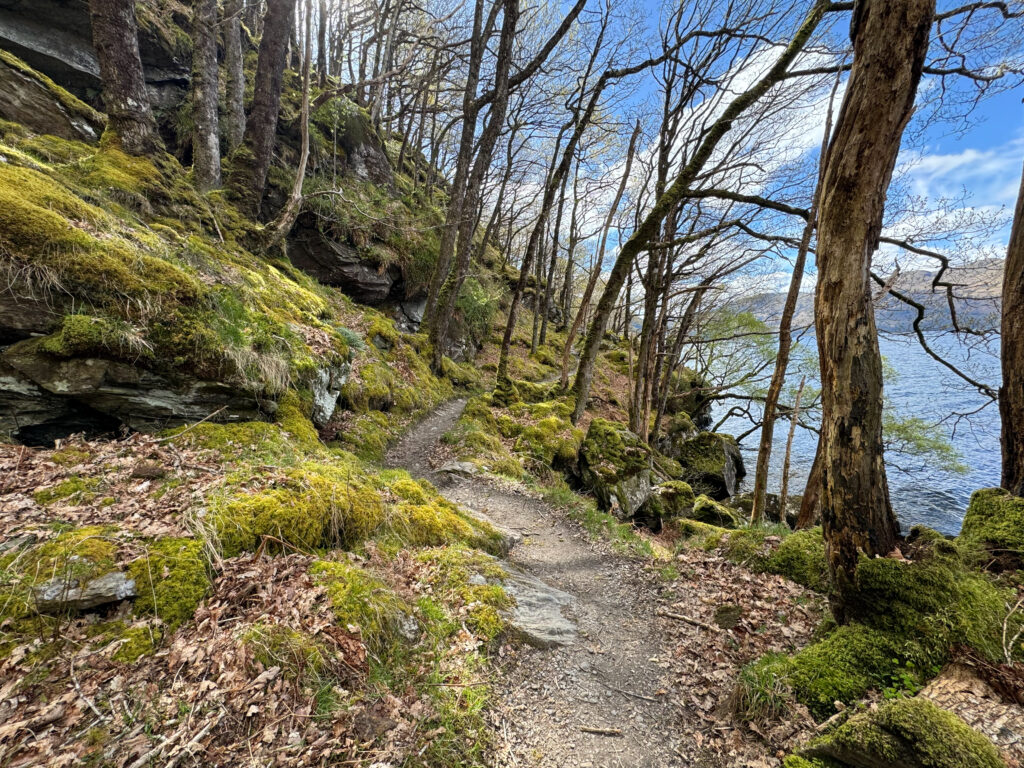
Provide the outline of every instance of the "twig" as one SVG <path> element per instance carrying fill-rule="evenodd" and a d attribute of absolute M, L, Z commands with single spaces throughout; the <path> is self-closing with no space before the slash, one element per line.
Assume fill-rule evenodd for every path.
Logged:
<path fill-rule="evenodd" d="M 216 416 L 227 408 L 229 406 L 225 405 L 214 411 L 199 421 L 192 424 L 187 427 L 180 432 L 157 440 L 154 442 L 159 443 L 166 442 L 177 438 L 183 435 L 205 422 Z"/>
<path fill-rule="evenodd" d="M 74 656 L 70 657 L 70 675 L 76 690 L 79 696 L 88 706 L 93 713 L 102 721 L 109 719 L 101 713 L 90 699 L 86 696 L 82 690 L 76 675 L 74 667 Z"/>
<path fill-rule="evenodd" d="M 717 633 L 722 631 L 721 628 L 712 625 L 685 615 L 664 610 L 660 610 L 657 615 L 687 623 Z"/>
<path fill-rule="evenodd" d="M 218 724 L 225 714 L 223 709 L 219 714 L 193 737 L 188 743 L 183 746 L 175 757 L 166 764 L 165 768 L 175 768 L 187 753 L 191 756 L 193 747 L 197 746 L 200 741 L 207 736 L 210 731 Z"/>
<path fill-rule="evenodd" d="M 582 726 L 580 730 L 585 733 L 599 735 L 620 737 L 624 735 L 620 728 L 600 728 Z"/>
<path fill-rule="evenodd" d="M 629 697 L 654 703 L 661 703 L 658 699 L 620 689 L 608 684 L 602 680 L 598 679 L 598 682 L 605 686 L 607 688 L 622 695 Z"/>

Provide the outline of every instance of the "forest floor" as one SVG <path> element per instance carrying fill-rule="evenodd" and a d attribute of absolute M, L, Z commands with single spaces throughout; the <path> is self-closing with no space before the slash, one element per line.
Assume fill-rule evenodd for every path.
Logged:
<path fill-rule="evenodd" d="M 501 667 L 494 684 L 496 703 L 489 713 L 496 740 L 495 766 L 663 768 L 670 766 L 777 766 L 780 751 L 813 728 L 809 717 L 787 724 L 783 733 L 758 734 L 732 721 L 727 707 L 734 677 L 741 664 L 769 650 L 782 650 L 806 643 L 820 616 L 820 598 L 778 577 L 754 575 L 710 552 L 691 550 L 659 560 L 633 557 L 591 536 L 562 510 L 551 506 L 525 486 L 477 476 L 468 478 L 435 471 L 447 459 L 440 439 L 457 421 L 466 401 L 447 402 L 412 429 L 387 453 L 387 463 L 434 482 L 443 495 L 523 537 L 508 556 L 514 565 L 574 597 L 568 616 L 578 624 L 578 637 L 569 645 L 546 649 L 523 649 L 515 662 Z M 724 628 L 713 622 L 723 606 L 731 617 Z M 654 540 L 655 549 L 668 551 Z"/>

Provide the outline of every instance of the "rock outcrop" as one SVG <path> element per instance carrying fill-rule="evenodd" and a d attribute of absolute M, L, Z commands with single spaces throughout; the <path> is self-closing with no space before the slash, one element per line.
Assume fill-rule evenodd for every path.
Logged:
<path fill-rule="evenodd" d="M 58 578 L 46 582 L 33 589 L 33 602 L 37 611 L 46 614 L 64 614 L 70 612 L 80 612 L 136 597 L 137 593 L 135 581 L 122 572 L 115 571 L 97 577 L 80 584 L 74 581 Z"/>
<path fill-rule="evenodd" d="M 49 78 L 26 65 L 8 52 L 0 50 L 0 118 L 20 124 L 33 131 L 54 135 L 64 139 L 92 142 L 98 141 L 104 129 L 105 117 L 56 84 Z"/>
<path fill-rule="evenodd" d="M 593 490 L 600 508 L 623 520 L 631 519 L 638 513 L 651 495 L 654 484 L 651 469 L 651 451 L 641 438 L 622 425 L 602 419 L 594 419 L 591 423 L 579 453 L 579 470 L 583 483 Z"/>
<path fill-rule="evenodd" d="M 740 480 L 745 476 L 746 472 L 741 454 L 734 438 L 728 435 L 708 432 L 704 432 L 680 444 L 676 458 L 682 465 L 684 469 L 683 479 L 690 483 L 696 492 L 706 494 L 714 500 L 721 501 L 735 494 Z"/>

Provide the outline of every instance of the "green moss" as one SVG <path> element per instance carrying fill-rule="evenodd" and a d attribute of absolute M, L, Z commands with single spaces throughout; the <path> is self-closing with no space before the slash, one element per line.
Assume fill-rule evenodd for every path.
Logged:
<path fill-rule="evenodd" d="M 732 510 L 702 494 L 693 501 L 693 507 L 690 517 L 694 520 L 725 528 L 737 528 L 739 523 Z"/>
<path fill-rule="evenodd" d="M 408 620 L 410 609 L 386 584 L 357 566 L 335 561 L 317 561 L 311 568 L 311 572 L 318 582 L 325 587 L 332 609 L 339 624 L 344 627 L 357 627 L 363 641 L 372 653 L 381 654 L 400 637 L 404 625 Z"/>
<path fill-rule="evenodd" d="M 121 643 L 113 655 L 112 659 L 125 663 L 132 664 L 142 657 L 154 653 L 163 636 L 160 628 L 148 626 L 129 627 L 121 633 L 120 639 Z"/>
<path fill-rule="evenodd" d="M 456 363 L 446 356 L 442 357 L 442 373 L 454 384 L 459 387 L 466 389 L 472 389 L 480 386 L 482 382 L 482 377 L 479 371 L 470 363 Z"/>
<path fill-rule="evenodd" d="M 190 618 L 210 587 L 209 570 L 202 543 L 197 539 L 165 538 L 150 542 L 147 546 L 146 554 L 130 563 L 128 572 L 135 581 L 138 594 L 134 609 L 139 613 L 157 615 L 171 632 Z"/>
<path fill-rule="evenodd" d="M 913 765 L 922 768 L 1004 768 L 1005 764 L 994 745 L 984 736 L 971 728 L 954 714 L 938 707 L 930 700 L 918 697 L 895 699 L 866 712 L 854 715 L 830 733 L 812 743 L 803 753 L 814 759 L 838 760 L 841 765 Z"/>
<path fill-rule="evenodd" d="M 662 502 L 665 516 L 669 519 L 684 516 L 694 504 L 696 500 L 694 493 L 690 485 L 681 481 L 669 481 L 659 485 L 655 489 Z"/>
<path fill-rule="evenodd" d="M 513 601 L 502 587 L 506 573 L 494 558 L 464 547 L 445 547 L 425 551 L 416 556 L 419 561 L 432 565 L 434 569 L 429 581 L 437 595 L 447 602 L 453 602 L 464 610 L 468 626 L 485 641 L 493 641 L 503 634 L 507 627 L 501 611 L 511 606 Z"/>
<path fill-rule="evenodd" d="M 613 485 L 623 478 L 634 475 L 646 469 L 650 460 L 650 449 L 640 438 L 621 425 L 607 420 L 598 418 L 593 420 L 590 425 L 580 451 L 581 460 L 585 461 L 588 471 L 593 473 L 603 482 L 608 485 Z"/>
<path fill-rule="evenodd" d="M 284 625 L 256 623 L 243 633 L 242 640 L 251 650 L 256 660 L 266 669 L 273 667 L 280 667 L 288 679 L 301 679 L 310 675 L 315 676 L 324 672 L 328 665 L 328 653 L 313 637 Z"/>
<path fill-rule="evenodd" d="M 84 464 L 91 460 L 91 453 L 82 447 L 72 445 L 55 451 L 50 456 L 50 460 L 59 465 L 65 467 L 72 467 Z"/>
<path fill-rule="evenodd" d="M 958 541 L 962 543 L 976 561 L 994 571 L 1009 571 L 1024 568 L 1024 499 L 1013 496 L 1005 490 L 992 488 L 976 491 L 971 498 Z"/>
<path fill-rule="evenodd" d="M 872 690 L 894 693 L 919 686 L 940 669 L 956 646 L 968 646 L 995 664 L 1002 661 L 1001 639 L 1011 593 L 998 587 L 984 575 L 965 567 L 955 546 L 939 537 L 920 536 L 908 546 L 918 546 L 917 560 L 906 562 L 889 558 L 861 559 L 856 572 L 856 597 L 849 606 L 862 621 L 842 626 L 793 656 L 760 660 L 757 677 L 776 676 L 779 685 L 822 720 L 834 713 L 833 702 L 854 703 Z M 818 556 L 805 554 L 811 548 L 810 531 L 805 540 L 797 540 L 794 553 L 788 556 L 788 564 L 812 574 L 821 566 L 813 564 Z M 1020 617 L 1011 617 L 1008 629 L 1012 634 L 1020 625 Z M 750 697 L 741 692 L 738 698 L 742 702 Z"/>
<path fill-rule="evenodd" d="M 112 571 L 116 568 L 118 547 L 112 537 L 116 529 L 99 526 L 89 526 L 66 531 L 54 538 L 40 544 L 25 554 L 19 565 L 20 570 L 28 579 L 30 583 L 38 583 L 57 577 L 83 582 Z"/>
<path fill-rule="evenodd" d="M 84 315 L 68 315 L 63 318 L 61 326 L 58 331 L 44 338 L 39 345 L 39 349 L 48 354 L 63 358 L 97 355 L 137 361 L 152 357 L 152 351 L 149 346 L 131 326 L 124 322 L 107 318 Z"/>
<path fill-rule="evenodd" d="M 826 592 L 829 588 L 829 573 L 824 551 L 824 544 L 821 527 L 798 531 L 784 537 L 777 550 L 770 554 L 763 568 L 768 572 L 780 575 L 815 591 Z"/>
<path fill-rule="evenodd" d="M 61 501 L 76 505 L 90 503 L 96 496 L 96 492 L 101 483 L 100 478 L 73 475 L 54 486 L 37 490 L 33 493 L 33 497 L 37 504 L 45 506 Z"/>

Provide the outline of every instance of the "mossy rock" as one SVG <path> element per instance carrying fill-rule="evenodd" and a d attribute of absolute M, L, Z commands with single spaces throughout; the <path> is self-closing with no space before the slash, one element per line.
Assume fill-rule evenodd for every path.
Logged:
<path fill-rule="evenodd" d="M 680 481 L 667 481 L 655 487 L 654 491 L 661 499 L 664 509 L 664 515 L 669 519 L 680 517 L 686 517 L 696 501 L 696 497 L 690 484 Z"/>
<path fill-rule="evenodd" d="M 382 581 L 356 565 L 338 561 L 316 561 L 309 570 L 318 583 L 324 586 L 339 626 L 357 628 L 364 643 L 371 652 L 377 654 L 383 653 L 399 639 L 410 625 L 412 609 Z"/>
<path fill-rule="evenodd" d="M 638 436 L 621 424 L 598 418 L 591 422 L 579 452 L 579 468 L 584 484 L 591 488 L 602 510 L 610 511 L 622 520 L 633 518 L 649 499 L 652 489 L 651 452 L 646 443 Z"/>
<path fill-rule="evenodd" d="M 679 447 L 677 454 L 673 456 L 683 467 L 682 479 L 690 483 L 698 493 L 704 493 L 715 500 L 721 501 L 735 494 L 740 479 L 746 475 L 741 454 L 734 438 L 723 434 L 704 432 L 693 438 L 683 441 Z"/>
<path fill-rule="evenodd" d="M 701 493 L 693 502 L 692 510 L 687 516 L 693 520 L 724 528 L 734 529 L 739 527 L 739 522 L 732 510 Z"/>
<path fill-rule="evenodd" d="M 783 538 L 778 548 L 769 555 L 764 567 L 765 571 L 780 575 L 812 590 L 823 593 L 828 591 L 830 582 L 828 566 L 825 554 L 822 530 L 819 526 L 811 529 L 797 531 Z"/>
<path fill-rule="evenodd" d="M 927 698 L 897 698 L 863 713 L 855 714 L 842 724 L 801 751 L 801 755 L 813 761 L 824 760 L 826 765 L 854 768 L 1006 768 L 994 745 L 983 735 L 973 729 L 953 713 L 939 708 Z"/>
<path fill-rule="evenodd" d="M 972 495 L 958 540 L 979 563 L 989 570 L 996 572 L 1012 571 L 1024 569 L 1024 499 L 1017 497 L 1002 489 L 992 488 L 975 491 Z"/>

